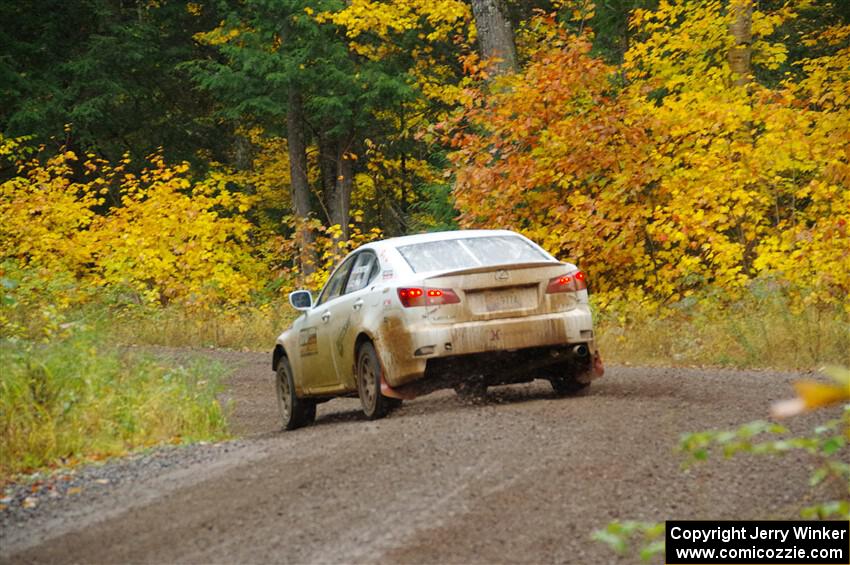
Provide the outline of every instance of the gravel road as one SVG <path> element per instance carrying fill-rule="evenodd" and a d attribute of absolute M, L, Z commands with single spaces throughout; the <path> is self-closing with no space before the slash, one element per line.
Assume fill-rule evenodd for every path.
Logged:
<path fill-rule="evenodd" d="M 222 444 L 166 449 L 50 478 L 33 493 L 32 485 L 13 487 L 5 493 L 6 510 L 0 511 L 0 562 L 173 563 L 291 562 L 302 563 L 374 562 L 447 563 L 557 562 L 583 564 L 626 562 L 589 537 L 592 531 L 616 519 L 790 519 L 807 502 L 807 460 L 798 454 L 776 459 L 749 457 L 713 461 L 684 470 L 674 449 L 681 432 L 729 427 L 767 416 L 769 402 L 790 396 L 793 374 L 718 370 L 614 367 L 582 397 L 558 399 L 545 382 L 491 389 L 484 404 L 463 404 L 448 390 L 412 401 L 386 419 L 370 423 L 360 416 L 358 399 L 341 399 L 320 405 L 316 425 L 294 432 L 280 433 L 268 354 L 201 351 L 234 367 L 229 389 L 233 405 L 232 431 L 242 439 Z M 811 416 L 793 422 L 802 429 L 814 423 Z"/>

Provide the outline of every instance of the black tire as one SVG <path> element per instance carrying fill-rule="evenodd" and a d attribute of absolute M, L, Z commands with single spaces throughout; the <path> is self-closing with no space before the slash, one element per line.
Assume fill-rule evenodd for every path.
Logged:
<path fill-rule="evenodd" d="M 587 389 L 590 384 L 589 382 L 585 383 L 580 382 L 572 375 L 553 377 L 549 379 L 553 389 L 558 396 L 573 396 L 578 395 Z"/>
<path fill-rule="evenodd" d="M 316 413 L 316 402 L 310 399 L 299 398 L 295 392 L 292 370 L 287 358 L 283 357 L 279 362 L 276 374 L 276 388 L 279 408 L 281 415 L 284 430 L 293 430 L 311 423 L 315 421 Z"/>
<path fill-rule="evenodd" d="M 368 419 L 373 420 L 386 416 L 391 410 L 400 406 L 401 400 L 389 398 L 381 394 L 382 367 L 377 352 L 371 342 L 364 342 L 358 350 L 357 355 L 356 375 L 358 391 L 361 402 L 362 410 Z"/>

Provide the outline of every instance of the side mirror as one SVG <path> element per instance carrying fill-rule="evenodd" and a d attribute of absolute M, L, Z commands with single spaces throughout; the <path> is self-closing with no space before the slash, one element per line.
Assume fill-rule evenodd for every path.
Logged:
<path fill-rule="evenodd" d="M 296 310 L 303 311 L 311 309 L 313 305 L 313 301 L 312 294 L 307 290 L 298 290 L 289 294 L 289 302 Z"/>

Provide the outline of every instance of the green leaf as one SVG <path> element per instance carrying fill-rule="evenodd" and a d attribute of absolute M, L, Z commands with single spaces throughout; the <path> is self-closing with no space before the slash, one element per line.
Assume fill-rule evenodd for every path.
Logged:
<path fill-rule="evenodd" d="M 602 542 L 606 544 L 618 553 L 623 554 L 627 551 L 627 544 L 623 536 L 607 530 L 595 530 L 592 535 L 592 539 Z"/>
<path fill-rule="evenodd" d="M 820 467 L 813 472 L 809 479 L 809 486 L 815 486 L 821 483 L 827 476 L 829 471 L 826 467 Z"/>
<path fill-rule="evenodd" d="M 832 455 L 843 448 L 846 443 L 845 437 L 841 436 L 833 436 L 824 442 L 821 449 L 822 453 L 828 456 Z"/>
<path fill-rule="evenodd" d="M 640 552 L 641 559 L 645 561 L 649 561 L 656 555 L 664 552 L 666 547 L 664 540 L 656 540 L 643 547 Z"/>

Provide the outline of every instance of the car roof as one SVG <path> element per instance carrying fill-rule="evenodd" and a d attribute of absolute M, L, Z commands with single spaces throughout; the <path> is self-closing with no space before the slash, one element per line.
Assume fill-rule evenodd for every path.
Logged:
<path fill-rule="evenodd" d="M 396 268 L 409 275 L 423 276 L 423 274 L 431 275 L 435 272 L 454 270 L 452 269 L 445 269 L 423 272 L 414 272 L 410 265 L 403 257 L 398 248 L 407 245 L 465 238 L 471 238 L 501 236 L 517 237 L 527 242 L 547 257 L 546 261 L 561 262 L 536 243 L 522 235 L 511 230 L 501 229 L 495 230 L 479 229 L 477 230 L 456 230 L 433 232 L 389 238 L 381 240 L 377 240 L 361 245 L 350 253 L 347 258 L 364 250 L 369 250 L 380 255 L 383 261 L 387 261 L 390 268 Z"/>
<path fill-rule="evenodd" d="M 453 231 L 432 232 L 405 236 L 395 237 L 377 241 L 361 246 L 361 248 L 378 248 L 389 247 L 396 248 L 406 245 L 463 238 L 495 236 L 514 236 L 523 237 L 515 232 L 508 230 L 451 230 Z"/>

